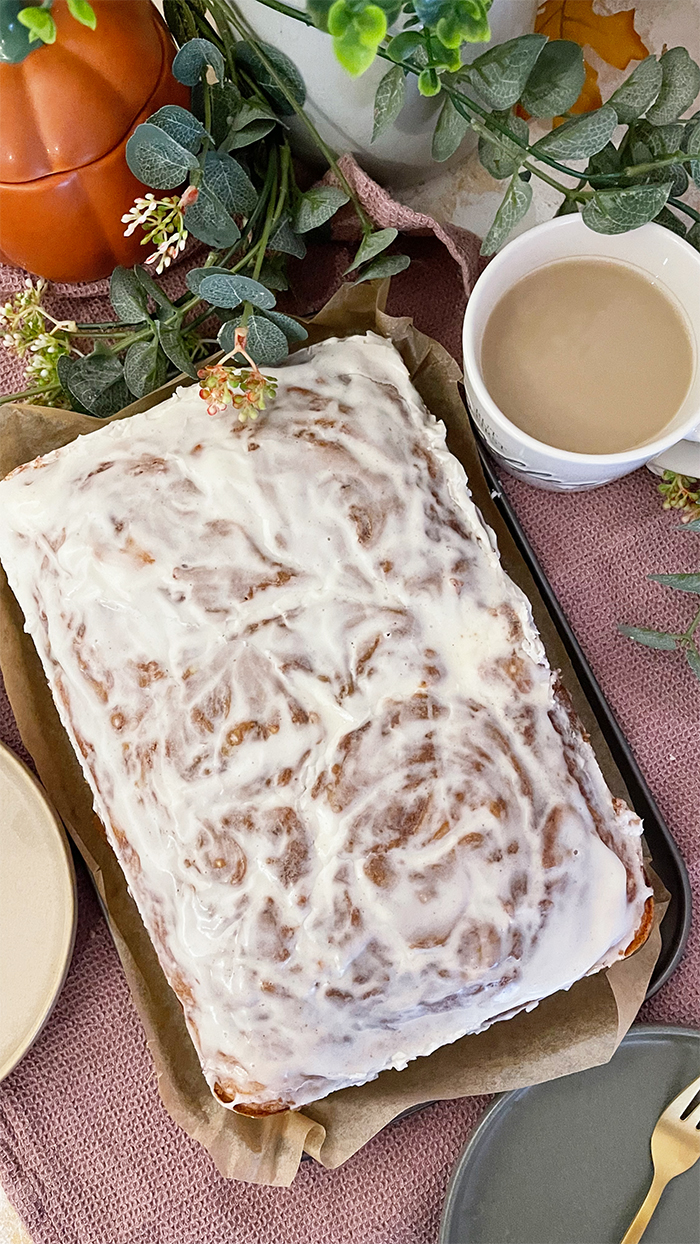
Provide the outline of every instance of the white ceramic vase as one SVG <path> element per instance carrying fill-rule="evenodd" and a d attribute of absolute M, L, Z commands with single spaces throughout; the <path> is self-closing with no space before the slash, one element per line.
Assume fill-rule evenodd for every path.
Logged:
<path fill-rule="evenodd" d="M 440 96 L 430 99 L 420 97 L 413 77 L 407 81 L 407 101 L 396 123 L 372 145 L 371 140 L 375 91 L 389 65 L 379 58 L 359 79 L 352 79 L 335 58 L 330 37 L 267 7 L 258 0 L 236 0 L 239 7 L 259 37 L 287 53 L 299 68 L 307 86 L 307 111 L 324 140 L 339 154 L 349 152 L 355 155 L 362 167 L 383 184 L 397 186 L 408 185 L 444 171 L 445 165 L 434 163 L 431 154 L 432 137 L 437 114 L 443 102 Z M 489 17 L 495 44 L 533 30 L 538 0 L 494 0 Z M 297 148 L 310 157 L 318 155 L 298 124 L 292 124 Z M 470 132 L 453 160 L 461 158 L 475 146 L 476 138 Z M 467 47 L 467 60 L 475 59 L 490 45 L 476 44 Z M 293 7 L 304 9 L 304 0 L 286 0 Z"/>

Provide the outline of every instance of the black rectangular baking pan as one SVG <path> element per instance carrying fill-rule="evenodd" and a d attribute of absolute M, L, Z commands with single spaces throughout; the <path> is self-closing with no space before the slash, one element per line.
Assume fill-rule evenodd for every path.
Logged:
<path fill-rule="evenodd" d="M 682 957 L 691 924 L 691 893 L 688 875 L 683 859 L 639 768 L 628 743 L 603 693 L 563 612 L 558 600 L 500 483 L 493 460 L 484 447 L 473 424 L 483 471 L 493 499 L 527 565 L 565 648 L 614 760 L 627 787 L 633 807 L 644 823 L 644 832 L 655 870 L 671 895 L 670 903 L 661 926 L 662 949 L 652 975 L 646 997 L 651 997 L 667 982 Z"/>

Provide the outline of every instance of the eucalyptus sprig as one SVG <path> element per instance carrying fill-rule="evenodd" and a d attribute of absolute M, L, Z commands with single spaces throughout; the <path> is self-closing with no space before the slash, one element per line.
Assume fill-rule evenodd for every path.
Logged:
<path fill-rule="evenodd" d="M 620 234 L 654 220 L 678 233 L 700 250 L 700 213 L 682 199 L 692 180 L 700 188 L 700 113 L 681 121 L 700 93 L 700 68 L 681 47 L 642 60 L 602 107 L 590 113 L 571 114 L 586 78 L 581 47 L 566 40 L 547 41 L 543 35 L 528 34 L 491 48 L 471 64 L 440 80 L 446 97 L 438 119 L 433 142 L 433 157 L 443 161 L 455 152 L 469 128 L 479 134 L 479 159 L 495 179 L 509 181 L 506 193 L 481 249 L 486 256 L 498 250 L 527 211 L 532 199 L 531 177 L 536 176 L 563 194 L 557 214 L 581 212 L 584 221 L 594 232 Z M 524 113 L 532 119 L 566 119 L 533 143 Z M 551 172 L 567 175 L 566 183 Z"/>
<path fill-rule="evenodd" d="M 276 292 L 288 288 L 284 259 L 289 255 L 304 259 L 307 235 L 325 226 L 343 204 L 351 203 L 359 219 L 362 238 L 349 271 L 358 282 L 406 268 L 408 257 L 385 253 L 397 237 L 397 229 L 376 230 L 330 150 L 304 112 L 305 86 L 293 62 L 282 51 L 258 41 L 237 9 L 220 0 L 165 0 L 165 15 L 180 47 L 172 65 L 175 78 L 192 89 L 192 109 L 166 104 L 136 128 L 126 146 L 126 159 L 134 175 L 150 189 L 123 218 L 127 235 L 140 228 L 153 253 L 134 269 L 115 268 L 110 283 L 110 300 L 117 320 L 98 324 L 74 323 L 58 327 L 43 303 L 44 284 L 20 291 L 0 312 L 5 344 L 28 363 L 27 388 L 0 401 L 42 401 L 106 418 L 180 373 L 201 379 L 201 360 L 219 347 L 231 356 L 232 364 L 203 383 L 230 397 L 240 411 L 260 410 L 272 390 L 261 381 L 259 367 L 280 363 L 293 343 L 305 339 L 306 331 L 296 320 L 276 311 Z M 286 120 L 295 113 L 328 162 L 338 184 L 302 191 L 296 183 Z M 187 272 L 187 293 L 173 300 L 156 279 L 184 247 L 190 235 L 210 248 L 203 264 Z M 212 337 L 213 316 L 221 325 Z"/>
<path fill-rule="evenodd" d="M 418 84 L 421 93 L 428 96 L 439 93 L 438 74 L 459 69 L 461 65 L 461 50 L 464 44 L 487 41 L 491 38 L 488 15 L 493 0 L 347 0 L 306 0 L 306 12 L 317 27 L 331 35 L 337 59 L 352 76 L 359 76 L 371 65 L 381 49 L 399 64 L 408 56 L 422 63 Z M 395 23 L 398 28 L 395 33 L 389 30 Z"/>
<path fill-rule="evenodd" d="M 572 113 L 585 82 L 583 51 L 577 44 L 532 33 L 493 46 L 470 64 L 460 64 L 463 41 L 455 43 L 451 61 L 445 55 L 443 21 L 451 21 L 453 0 L 418 2 L 411 0 L 401 6 L 400 32 L 386 34 L 375 53 L 392 64 L 376 88 L 373 141 L 397 120 L 406 100 L 406 77 L 416 76 L 420 93 L 444 96 L 433 137 L 432 156 L 442 162 L 455 153 L 470 128 L 479 136 L 479 159 L 493 178 L 509 181 L 504 197 L 481 249 L 487 256 L 499 249 L 526 213 L 532 200 L 532 176 L 541 179 L 563 195 L 557 214 L 580 212 L 589 228 L 607 234 L 622 233 L 653 220 L 681 235 L 700 250 L 700 213 L 683 198 L 692 182 L 700 188 L 700 111 L 683 118 L 700 94 L 700 68 L 683 47 L 675 47 L 641 61 L 601 108 L 585 114 Z M 317 0 L 307 0 L 307 13 L 301 13 L 280 0 L 259 0 L 267 6 L 297 20 L 327 28 L 338 4 L 353 4 L 356 0 L 335 0 L 324 27 Z M 533 143 L 527 119 L 561 122 Z"/>
<path fill-rule="evenodd" d="M 683 632 L 662 631 L 646 627 L 618 624 L 618 632 L 644 646 L 658 650 L 683 652 L 688 665 L 697 678 L 700 679 L 700 649 L 697 644 L 700 633 L 700 607 Z M 696 595 L 700 595 L 700 573 L 679 573 L 677 574 L 653 574 L 647 577 L 652 581 L 657 582 L 674 590 Z M 685 524 L 682 530 L 700 533 L 700 518 Z"/>

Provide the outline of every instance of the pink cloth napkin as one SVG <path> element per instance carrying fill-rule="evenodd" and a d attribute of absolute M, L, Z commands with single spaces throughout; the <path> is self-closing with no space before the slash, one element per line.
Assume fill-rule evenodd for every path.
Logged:
<path fill-rule="evenodd" d="M 176 1127 L 161 1106 L 143 1034 L 116 955 L 83 867 L 79 867 L 79 928 L 71 970 L 55 1010 L 37 1044 L 0 1088 L 0 1178 L 36 1244 L 241 1244 L 434 1244 L 449 1174 L 485 1103 L 482 1098 L 440 1103 L 384 1130 L 340 1169 L 330 1172 L 305 1161 L 291 1189 L 269 1189 L 223 1180 L 205 1151 Z M 685 857 L 696 893 L 700 888 L 700 686 L 678 656 L 641 649 L 616 634 L 617 621 L 665 626 L 684 623 L 694 609 L 692 600 L 647 582 L 648 572 L 700 569 L 700 536 L 677 532 L 677 518 L 662 510 L 651 476 L 642 471 L 597 491 L 578 494 L 548 494 L 507 479 L 508 492 Z M 477 239 L 455 228 L 439 230 L 432 221 L 394 203 L 352 165 L 345 165 L 378 225 L 420 230 L 420 235 L 401 240 L 413 264 L 392 283 L 389 312 L 408 315 L 459 358 L 461 323 L 467 293 L 480 268 Z M 679 971 L 642 1012 L 642 1019 L 700 1026 L 700 937 L 696 928 Z M 323 304 L 349 261 L 349 247 L 341 240 L 313 250 L 294 273 L 296 295 L 289 308 L 308 313 Z M 66 317 L 90 319 L 106 311 L 105 283 L 53 290 L 54 306 Z M 26 758 L 0 684 L 0 737 Z M 0 298 L 4 298 L 24 274 L 0 268 Z M 0 357 L 0 383 L 6 392 L 19 378 Z"/>

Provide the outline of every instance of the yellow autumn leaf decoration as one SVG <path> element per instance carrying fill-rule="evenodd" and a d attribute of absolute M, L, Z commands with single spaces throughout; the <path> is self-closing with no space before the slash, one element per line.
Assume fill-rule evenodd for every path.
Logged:
<path fill-rule="evenodd" d="M 599 14 L 594 11 L 593 0 L 546 0 L 537 13 L 535 31 L 553 39 L 566 39 L 584 47 L 589 46 L 608 64 L 620 70 L 626 69 L 630 62 L 644 59 L 649 53 L 634 27 L 635 8 L 610 15 Z M 602 102 L 596 69 L 585 60 L 586 79 L 580 96 L 571 111 L 575 113 L 587 112 L 600 107 Z"/>

